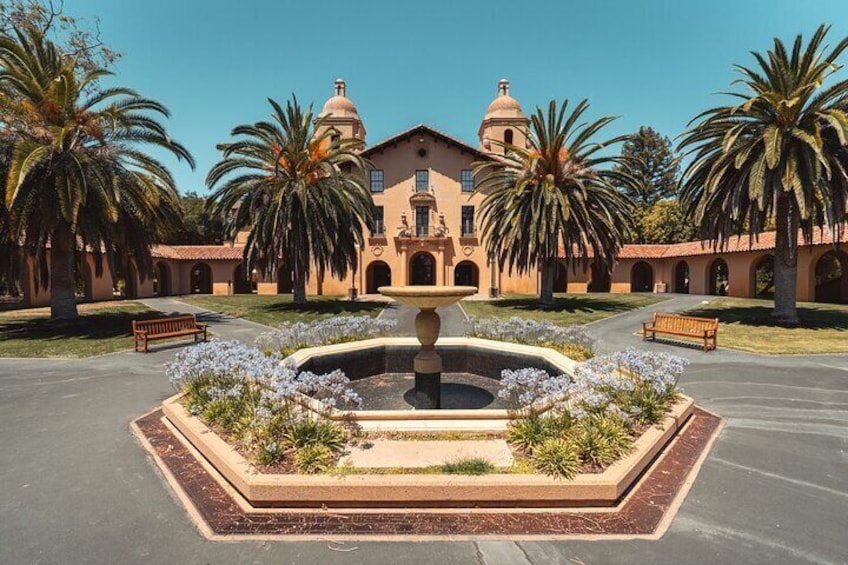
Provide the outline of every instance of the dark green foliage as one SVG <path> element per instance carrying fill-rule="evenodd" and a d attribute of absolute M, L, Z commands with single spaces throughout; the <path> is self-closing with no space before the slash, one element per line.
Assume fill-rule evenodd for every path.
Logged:
<path fill-rule="evenodd" d="M 209 211 L 206 204 L 206 199 L 200 196 L 195 192 L 189 192 L 179 197 L 182 213 L 180 225 L 172 236 L 165 242 L 174 245 L 212 245 L 221 244 L 224 240 L 224 220 Z"/>
<path fill-rule="evenodd" d="M 579 452 L 573 443 L 563 439 L 551 438 L 544 441 L 535 448 L 531 456 L 531 461 L 536 469 L 541 472 L 556 478 L 567 479 L 573 478 L 580 466 L 581 462 Z"/>
<path fill-rule="evenodd" d="M 299 472 L 306 474 L 314 474 L 326 472 L 334 465 L 337 457 L 337 453 L 326 445 L 320 444 L 309 444 L 297 449 L 295 453 L 295 464 Z"/>
<path fill-rule="evenodd" d="M 440 467 L 440 471 L 445 474 L 466 475 L 473 475 L 478 476 L 495 472 L 495 466 L 483 458 L 466 458 L 444 464 Z"/>
<path fill-rule="evenodd" d="M 669 138 L 662 136 L 651 127 L 643 126 L 623 143 L 621 154 L 622 162 L 616 168 L 625 174 L 624 181 L 617 183 L 617 187 L 636 205 L 648 210 L 656 203 L 662 200 L 675 197 L 678 189 L 679 158 L 675 155 Z"/>
<path fill-rule="evenodd" d="M 613 463 L 622 455 L 628 452 L 632 446 L 633 441 L 627 426 L 617 417 L 609 415 L 591 416 L 582 420 L 573 434 L 573 443 L 578 450 L 583 461 L 601 465 Z"/>
<path fill-rule="evenodd" d="M 286 444 L 298 449 L 302 447 L 320 445 L 326 447 L 334 452 L 340 451 L 344 447 L 346 438 L 344 431 L 340 426 L 328 421 L 305 417 L 288 421 L 282 428 L 280 439 Z"/>

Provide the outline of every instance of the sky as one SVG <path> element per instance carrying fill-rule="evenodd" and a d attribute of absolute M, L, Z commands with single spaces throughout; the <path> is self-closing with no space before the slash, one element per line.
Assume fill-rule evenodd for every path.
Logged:
<path fill-rule="evenodd" d="M 831 24 L 830 44 L 848 35 L 848 0 L 656 0 L 515 2 L 497 0 L 347 1 L 227 0 L 66 0 L 66 11 L 76 17 L 100 19 L 101 38 L 111 48 L 124 53 L 110 82 L 130 87 L 165 104 L 173 114 L 166 124 L 171 136 L 187 146 L 197 161 L 197 169 L 167 158 L 181 192 L 207 193 L 205 175 L 221 156 L 214 146 L 229 140 L 232 127 L 266 118 L 270 114 L 269 97 L 283 102 L 293 94 L 320 110 L 337 77 L 347 80 L 347 93 L 363 118 L 369 146 L 418 123 L 426 123 L 477 147 L 477 129 L 502 77 L 510 80 L 512 93 L 528 114 L 553 99 L 590 100 L 590 117 L 620 116 L 605 130 L 609 138 L 648 125 L 674 139 L 697 113 L 727 101 L 719 95 L 737 77 L 732 65 L 754 63 L 749 51 L 766 51 L 776 36 L 790 43 L 799 32 L 808 37 L 820 23 Z"/>

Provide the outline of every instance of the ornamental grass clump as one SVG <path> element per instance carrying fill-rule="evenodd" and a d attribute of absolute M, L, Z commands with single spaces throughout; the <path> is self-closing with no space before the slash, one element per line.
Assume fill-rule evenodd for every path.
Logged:
<path fill-rule="evenodd" d="M 285 323 L 278 329 L 260 334 L 255 340 L 255 344 L 259 349 L 267 354 L 278 354 L 284 356 L 290 355 L 299 349 L 379 337 L 388 335 L 396 325 L 397 321 L 361 316 L 340 316 L 309 322 Z"/>
<path fill-rule="evenodd" d="M 185 393 L 185 404 L 188 410 L 212 427 L 222 432 L 243 450 L 252 453 L 259 465 L 271 465 L 286 462 L 303 472 L 317 472 L 326 468 L 334 462 L 343 450 L 348 438 L 348 430 L 303 407 L 303 396 L 310 396 L 327 406 L 356 407 L 361 406 L 361 399 L 349 387 L 349 379 L 339 370 L 321 375 L 310 372 L 299 372 L 294 361 L 278 355 L 267 355 L 254 347 L 248 347 L 234 341 L 213 341 L 182 350 L 172 362 L 166 364 L 166 372 L 173 385 Z"/>
<path fill-rule="evenodd" d="M 594 358 L 577 367 L 574 376 L 552 375 L 540 369 L 503 370 L 499 397 L 511 400 L 515 417 L 508 427 L 508 440 L 523 452 L 538 471 L 558 477 L 569 477 L 563 470 L 576 452 L 579 464 L 590 470 L 605 467 L 629 452 L 637 435 L 647 426 L 660 423 L 678 398 L 677 385 L 687 363 L 686 359 L 667 354 L 630 349 Z"/>
<path fill-rule="evenodd" d="M 548 321 L 537 321 L 525 319 L 518 317 L 512 317 L 507 319 L 491 318 L 482 319 L 470 318 L 469 323 L 468 336 L 519 343 L 530 345 L 555 348 L 576 361 L 584 361 L 593 357 L 596 341 L 589 333 L 585 326 L 576 325 L 566 326 L 559 326 Z"/>

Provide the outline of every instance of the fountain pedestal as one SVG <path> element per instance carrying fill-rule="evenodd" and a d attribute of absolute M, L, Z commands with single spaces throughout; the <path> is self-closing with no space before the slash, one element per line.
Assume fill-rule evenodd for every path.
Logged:
<path fill-rule="evenodd" d="M 436 307 L 452 305 L 463 297 L 477 293 L 477 287 L 465 287 L 405 286 L 407 287 L 381 287 L 377 290 L 382 294 L 393 298 L 400 303 L 418 307 L 420 310 L 415 319 L 416 334 L 421 347 L 414 359 L 413 366 L 415 378 L 415 409 L 440 409 L 442 359 L 434 348 L 440 333 L 440 317 L 436 311 Z"/>

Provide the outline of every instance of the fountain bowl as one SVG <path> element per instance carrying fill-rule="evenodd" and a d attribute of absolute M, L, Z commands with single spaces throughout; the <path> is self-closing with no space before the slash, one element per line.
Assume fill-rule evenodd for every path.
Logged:
<path fill-rule="evenodd" d="M 413 306 L 423 309 L 431 309 L 450 305 L 465 297 L 475 294 L 478 289 L 472 286 L 414 286 L 386 286 L 378 288 L 378 292 L 393 299 L 402 304 Z"/>

